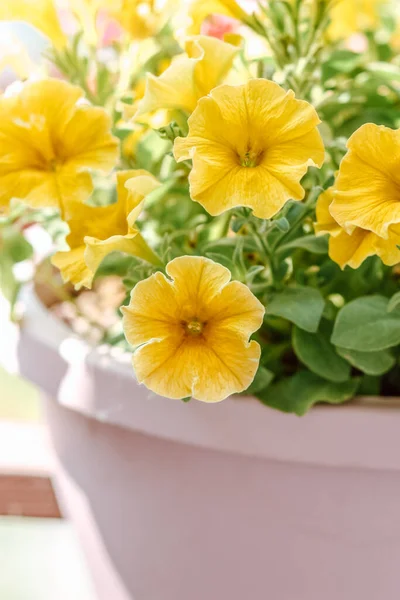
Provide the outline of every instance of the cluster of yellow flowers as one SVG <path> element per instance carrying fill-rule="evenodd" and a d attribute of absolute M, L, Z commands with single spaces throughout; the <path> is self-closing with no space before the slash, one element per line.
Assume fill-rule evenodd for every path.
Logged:
<path fill-rule="evenodd" d="M 330 233 L 330 257 L 343 268 L 347 265 L 357 269 L 368 256 L 379 255 L 384 263 L 391 266 L 400 262 L 400 173 L 398 168 L 400 155 L 400 130 L 395 131 L 382 126 L 366 124 L 353 134 L 348 142 L 348 152 L 340 165 L 340 169 L 335 185 L 320 196 L 316 209 L 317 219 L 316 230 L 320 233 Z"/>
<path fill-rule="evenodd" d="M 201 256 L 180 256 L 167 264 L 163 275 L 163 262 L 135 224 L 149 195 L 162 184 L 145 170 L 120 170 L 111 175 L 119 160 L 119 142 L 112 134 L 108 112 L 85 101 L 81 89 L 60 80 L 49 78 L 27 83 L 18 92 L 0 97 L 0 206 L 6 209 L 12 198 L 19 198 L 32 207 L 57 207 L 68 226 L 67 250 L 56 253 L 53 260 L 65 279 L 78 287 L 90 287 L 101 261 L 114 250 L 140 258 L 155 267 L 155 273 L 135 286 L 128 306 L 123 309 L 126 339 L 135 347 L 133 360 L 137 379 L 156 393 L 173 398 L 193 397 L 206 402 L 216 402 L 248 388 L 259 366 L 260 345 L 249 337 L 262 326 L 265 308 L 245 284 L 232 280 L 228 268 Z M 135 107 L 136 120 L 160 110 L 181 111 L 188 118 L 188 134 L 175 138 L 173 152 L 175 160 L 189 166 L 190 197 L 214 217 L 237 207 L 249 207 L 259 219 L 273 219 L 289 200 L 301 201 L 306 194 L 301 182 L 309 167 L 321 168 L 326 155 L 318 126 L 321 122 L 313 105 L 265 78 L 253 78 L 238 85 L 229 85 L 229 73 L 239 49 L 234 38 L 227 42 L 199 34 L 204 19 L 214 12 L 247 22 L 247 13 L 233 0 L 208 1 L 191 4 L 192 33 L 180 54 L 160 76 L 148 75 L 143 97 Z M 316 232 L 330 235 L 330 257 L 340 265 L 356 268 L 369 256 L 378 255 L 387 266 L 400 262 L 400 131 L 365 124 L 351 137 L 334 186 L 320 195 L 317 207 Z M 161 28 L 170 7 L 156 8 L 156 3 L 136 2 L 90 2 L 86 0 L 73 9 L 80 16 L 85 5 L 91 16 L 103 5 L 120 23 L 129 23 L 131 36 L 150 35 Z M 112 205 L 96 206 L 86 203 L 93 190 L 92 170 L 116 177 L 117 199 Z M 50 20 L 53 40 L 59 47 L 65 40 L 52 3 L 43 3 L 35 16 L 39 28 L 47 31 Z M 10 3 L 3 17 L 15 16 L 18 1 Z M 368 0 L 372 15 L 376 4 Z M 142 21 L 130 17 L 132 10 Z"/>

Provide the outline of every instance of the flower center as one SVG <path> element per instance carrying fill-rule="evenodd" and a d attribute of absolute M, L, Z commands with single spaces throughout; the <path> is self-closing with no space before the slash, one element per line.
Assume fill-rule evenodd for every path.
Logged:
<path fill-rule="evenodd" d="M 57 158 L 52 158 L 52 159 L 48 161 L 48 170 L 49 170 L 54 172 L 58 170 L 62 163 L 60 162 L 62 161 Z"/>
<path fill-rule="evenodd" d="M 250 149 L 244 154 L 245 155 L 240 157 L 240 162 L 241 166 L 249 168 L 253 168 L 259 165 L 261 161 L 263 153 L 262 151 L 254 151 Z"/>
<path fill-rule="evenodd" d="M 192 320 L 184 323 L 184 325 L 186 333 L 192 336 L 199 336 L 203 331 L 205 324 L 196 319 Z"/>

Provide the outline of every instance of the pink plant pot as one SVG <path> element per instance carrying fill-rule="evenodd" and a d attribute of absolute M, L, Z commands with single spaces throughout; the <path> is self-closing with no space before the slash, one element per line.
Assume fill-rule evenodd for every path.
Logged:
<path fill-rule="evenodd" d="M 158 397 L 136 383 L 127 356 L 114 357 L 107 348 L 92 349 L 79 340 L 32 297 L 18 348 L 21 372 L 43 389 L 49 429 L 57 458 L 56 487 L 63 507 L 76 525 L 89 560 L 100 600 L 398 600 L 400 592 L 400 402 L 365 399 L 340 407 L 319 406 L 303 419 L 270 410 L 251 398 L 233 398 L 214 406 L 192 401 L 187 404 Z"/>

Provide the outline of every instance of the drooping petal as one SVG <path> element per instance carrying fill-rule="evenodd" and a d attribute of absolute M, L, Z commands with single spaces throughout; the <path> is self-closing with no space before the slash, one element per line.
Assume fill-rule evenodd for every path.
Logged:
<path fill-rule="evenodd" d="M 93 279 L 93 273 L 87 266 L 84 259 L 85 246 L 83 245 L 69 251 L 61 251 L 56 253 L 51 260 L 52 264 L 57 267 L 60 271 L 64 282 L 70 282 L 78 289 L 83 286 L 86 287 L 90 287 Z"/>
<path fill-rule="evenodd" d="M 119 235 L 115 235 L 103 240 L 87 236 L 84 239 L 86 247 L 84 258 L 88 267 L 94 274 L 106 256 L 113 252 L 120 252 L 134 256 L 156 265 L 160 265 L 160 261 L 139 232 L 135 232 L 123 236 Z"/>
<path fill-rule="evenodd" d="M 374 241 L 376 237 L 373 233 L 357 228 L 352 234 L 348 234 L 343 230 L 337 235 L 329 239 L 329 256 L 343 269 L 347 265 L 356 270 L 368 257 L 376 254 L 375 245 Z"/>
<path fill-rule="evenodd" d="M 132 229 L 137 218 L 141 214 L 146 197 L 162 185 L 152 174 L 145 170 L 139 170 L 130 171 L 128 176 L 125 176 L 124 179 L 118 179 L 118 194 L 120 198 L 125 195 L 127 210 L 127 218 L 128 226 Z"/>
<path fill-rule="evenodd" d="M 231 68 L 233 60 L 239 49 L 234 46 L 216 39 L 203 36 L 198 36 L 187 40 L 185 47 L 187 56 L 178 56 L 172 63 L 159 77 L 149 74 L 147 80 L 144 98 L 139 102 L 137 116 L 163 109 L 178 109 L 190 113 L 194 110 L 199 98 L 207 94 L 210 90 L 221 82 Z"/>
<path fill-rule="evenodd" d="M 343 231 L 340 226 L 331 215 L 329 208 L 333 200 L 333 189 L 329 188 L 319 196 L 316 207 L 316 215 L 317 221 L 314 225 L 315 232 L 322 235 L 329 234 L 333 236 L 338 235 Z"/>

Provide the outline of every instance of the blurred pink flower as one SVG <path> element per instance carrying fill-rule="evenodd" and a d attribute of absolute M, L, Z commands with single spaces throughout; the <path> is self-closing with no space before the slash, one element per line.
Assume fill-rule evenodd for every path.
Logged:
<path fill-rule="evenodd" d="M 240 22 L 233 18 L 221 15 L 212 15 L 203 22 L 201 29 L 201 34 L 217 38 L 223 40 L 225 34 L 230 33 L 236 33 L 241 25 Z"/>
<path fill-rule="evenodd" d="M 97 14 L 96 23 L 96 27 L 99 34 L 99 46 L 102 47 L 109 46 L 115 42 L 119 41 L 123 33 L 123 30 L 119 23 L 113 18 L 110 16 L 108 12 L 104 10 L 100 10 Z"/>

